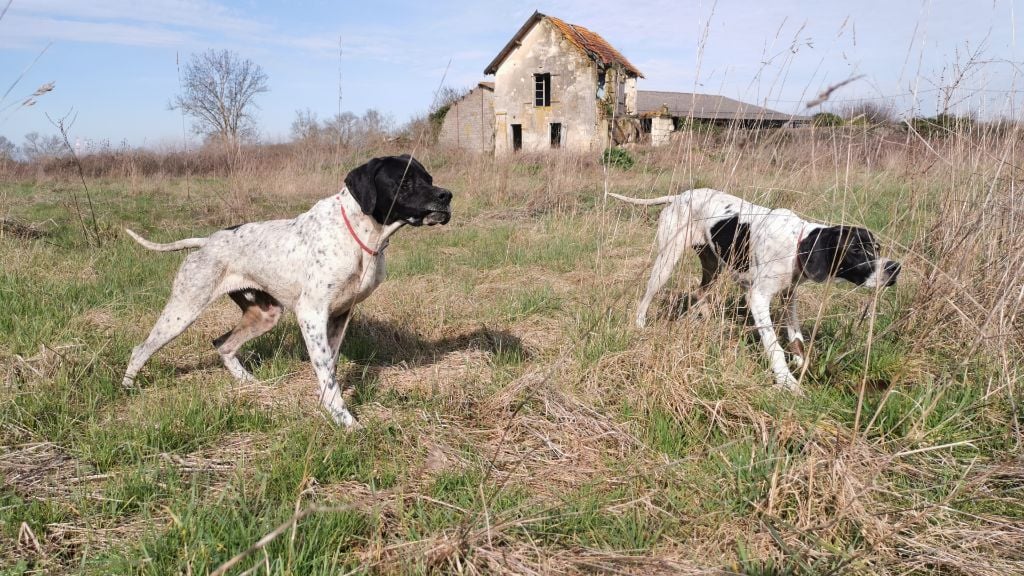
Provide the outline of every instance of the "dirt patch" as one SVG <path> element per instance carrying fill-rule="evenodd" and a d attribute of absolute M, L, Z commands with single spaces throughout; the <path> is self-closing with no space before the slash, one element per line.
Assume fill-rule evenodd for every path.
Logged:
<path fill-rule="evenodd" d="M 0 239 L 9 238 L 25 240 L 34 240 L 44 238 L 50 236 L 51 232 L 38 224 L 31 224 L 10 218 L 2 218 L 0 221 Z"/>
<path fill-rule="evenodd" d="M 91 467 L 80 462 L 55 444 L 48 442 L 37 442 L 5 447 L 0 455 L 0 473 L 3 477 L 5 485 L 12 487 L 18 494 L 26 498 L 47 499 L 69 496 L 77 487 L 104 479 L 108 475 L 95 475 Z"/>
<path fill-rule="evenodd" d="M 487 369 L 492 355 L 483 350 L 472 349 L 454 351 L 433 362 L 419 366 L 408 367 L 403 365 L 384 367 L 378 374 L 380 385 L 392 389 L 405 393 L 416 392 L 430 396 L 459 394 L 464 389 L 466 381 L 471 379 L 478 382 L 480 378 L 488 379 Z"/>
<path fill-rule="evenodd" d="M 110 333 L 121 326 L 121 322 L 108 308 L 93 308 L 84 313 L 81 318 L 82 321 L 105 334 Z"/>
<path fill-rule="evenodd" d="M 604 473 L 609 456 L 620 457 L 639 445 L 629 431 L 614 421 L 613 415 L 605 413 L 555 383 L 565 370 L 564 362 L 557 362 L 545 369 L 529 371 L 483 402 L 472 420 L 478 427 L 483 421 L 489 425 L 483 432 L 481 453 L 492 461 L 498 476 L 516 483 L 530 486 L 533 493 L 546 497 L 556 497 L 569 489 L 583 485 Z"/>
<path fill-rule="evenodd" d="M 70 360 L 72 364 L 76 362 L 76 353 L 80 353 L 84 349 L 84 345 L 75 343 L 52 345 L 40 344 L 37 354 L 30 357 L 26 357 L 16 354 L 12 355 L 5 376 L 4 383 L 9 387 L 15 387 L 20 384 L 28 384 L 48 380 L 55 374 L 61 365 Z"/>

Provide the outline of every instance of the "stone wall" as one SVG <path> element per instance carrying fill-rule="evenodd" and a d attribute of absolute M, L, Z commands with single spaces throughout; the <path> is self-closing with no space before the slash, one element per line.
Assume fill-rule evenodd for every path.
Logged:
<path fill-rule="evenodd" d="M 485 86 L 477 86 L 464 97 L 452 104 L 444 119 L 438 138 L 438 143 L 442 145 L 482 153 L 494 153 L 494 91 Z"/>
<path fill-rule="evenodd" d="M 674 132 L 674 123 L 672 117 L 662 116 L 651 117 L 651 142 L 652 146 L 659 146 L 669 142 L 672 132 Z"/>

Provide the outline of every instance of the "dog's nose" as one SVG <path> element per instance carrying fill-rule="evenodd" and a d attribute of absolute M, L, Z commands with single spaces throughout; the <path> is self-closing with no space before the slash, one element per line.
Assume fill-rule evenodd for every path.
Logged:
<path fill-rule="evenodd" d="M 444 189 L 439 189 L 438 197 L 440 200 L 446 203 L 450 202 L 453 196 L 452 192 Z"/>
<path fill-rule="evenodd" d="M 885 285 L 890 286 L 896 283 L 897 276 L 899 275 L 901 268 L 901 263 L 894 261 L 890 261 L 885 264 L 884 269 L 888 278 L 887 284 Z"/>

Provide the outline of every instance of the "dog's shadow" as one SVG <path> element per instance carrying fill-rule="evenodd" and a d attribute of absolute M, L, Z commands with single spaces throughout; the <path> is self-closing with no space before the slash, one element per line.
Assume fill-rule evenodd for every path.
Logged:
<path fill-rule="evenodd" d="M 741 329 L 741 333 L 738 335 L 739 341 L 743 346 L 761 350 L 761 340 L 756 328 L 758 324 L 754 321 L 744 294 L 731 294 L 717 298 L 706 298 L 703 302 L 699 301 L 693 293 L 678 291 L 671 291 L 662 299 L 656 316 L 660 319 L 675 322 L 689 315 L 704 319 L 708 313 L 715 317 L 721 316 L 724 320 Z M 781 306 L 773 306 L 772 311 L 773 326 L 781 342 L 785 321 L 785 312 Z"/>
<path fill-rule="evenodd" d="M 507 331 L 484 326 L 468 331 L 434 340 L 427 339 L 400 324 L 363 316 L 352 320 L 348 327 L 342 344 L 339 365 L 344 359 L 354 364 L 353 369 L 373 375 L 388 367 L 401 366 L 410 368 L 435 364 L 456 351 L 480 350 L 500 362 L 523 362 L 530 356 L 519 338 Z M 248 344 L 238 356 L 249 370 L 257 369 L 268 360 L 284 358 L 308 362 L 308 353 L 297 324 L 293 322 L 284 322 L 275 330 Z M 351 381 L 350 377 L 339 375 L 339 381 Z"/>
<path fill-rule="evenodd" d="M 670 291 L 662 300 L 655 315 L 659 319 L 673 321 L 677 321 L 689 315 L 696 315 L 701 318 L 719 309 L 724 311 L 724 317 L 742 326 L 751 327 L 755 325 L 751 315 L 744 296 L 739 294 L 727 296 L 723 299 L 706 297 L 702 300 L 698 299 L 694 293 L 678 291 Z"/>

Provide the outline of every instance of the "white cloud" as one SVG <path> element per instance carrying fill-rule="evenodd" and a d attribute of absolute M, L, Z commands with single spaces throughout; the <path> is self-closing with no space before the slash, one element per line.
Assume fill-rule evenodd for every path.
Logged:
<path fill-rule="evenodd" d="M 18 47 L 31 46 L 34 41 L 67 41 L 137 46 L 173 46 L 191 41 L 192 37 L 188 32 L 147 25 L 137 25 L 109 22 L 95 22 L 45 17 L 14 15 L 9 14 L 3 21 L 4 33 L 0 38 L 0 44 L 9 47 Z"/>
<path fill-rule="evenodd" d="M 24 13 L 71 19 L 111 21 L 123 21 L 224 32 L 251 32 L 265 27 L 255 21 L 238 16 L 223 5 L 199 0 L 147 0 L 143 2 L 128 0 L 33 0 L 29 2 L 16 2 L 11 9 L 12 14 Z"/>
<path fill-rule="evenodd" d="M 128 0 L 37 0 L 33 2 L 15 3 L 0 25 L 0 47 L 37 47 L 52 41 L 148 47 L 178 47 L 223 46 L 246 51 L 285 48 L 287 57 L 294 57 L 296 51 L 312 58 L 337 59 L 339 36 L 344 50 L 344 58 L 411 64 L 425 54 L 424 43 L 411 36 L 408 30 L 372 29 L 362 26 L 353 34 L 341 29 L 338 34 L 313 33 L 291 34 L 258 20 L 241 16 L 225 5 L 203 0 L 155 0 L 143 2 Z"/>

